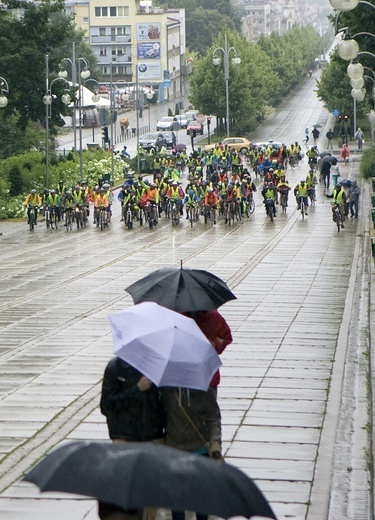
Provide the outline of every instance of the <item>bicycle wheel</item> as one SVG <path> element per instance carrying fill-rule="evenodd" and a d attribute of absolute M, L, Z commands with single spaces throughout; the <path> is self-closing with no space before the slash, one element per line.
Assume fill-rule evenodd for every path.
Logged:
<path fill-rule="evenodd" d="M 49 229 L 51 223 L 50 218 L 50 213 L 47 209 L 45 212 L 45 218 L 46 228 Z"/>
<path fill-rule="evenodd" d="M 305 206 L 303 200 L 301 200 L 300 207 L 301 212 L 302 220 L 304 220 L 305 214 Z"/>
<path fill-rule="evenodd" d="M 29 231 L 32 232 L 34 231 L 35 223 L 35 216 L 34 211 L 35 210 L 31 209 L 29 217 Z"/>
<path fill-rule="evenodd" d="M 271 222 L 275 221 L 274 220 L 274 217 L 273 208 L 272 204 L 269 204 L 267 208 L 267 213 L 270 218 Z"/>

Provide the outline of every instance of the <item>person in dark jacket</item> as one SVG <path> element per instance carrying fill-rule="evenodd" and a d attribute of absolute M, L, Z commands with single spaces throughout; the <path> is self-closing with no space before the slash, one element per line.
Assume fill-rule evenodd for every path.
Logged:
<path fill-rule="evenodd" d="M 165 420 L 163 407 L 159 399 L 158 390 L 150 380 L 133 367 L 118 357 L 110 359 L 105 371 L 102 386 L 100 406 L 101 413 L 106 417 L 110 438 L 115 441 L 141 442 L 162 439 Z"/>

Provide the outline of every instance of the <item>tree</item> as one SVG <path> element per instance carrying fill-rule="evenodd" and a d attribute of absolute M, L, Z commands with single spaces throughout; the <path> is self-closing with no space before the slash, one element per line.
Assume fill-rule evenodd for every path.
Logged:
<path fill-rule="evenodd" d="M 209 10 L 199 7 L 191 12 L 189 16 L 186 19 L 186 24 L 187 44 L 190 49 L 204 55 L 211 46 L 213 41 L 218 33 L 225 27 L 229 30 L 234 30 L 235 26 L 233 20 L 227 16 L 221 14 L 215 10 Z"/>

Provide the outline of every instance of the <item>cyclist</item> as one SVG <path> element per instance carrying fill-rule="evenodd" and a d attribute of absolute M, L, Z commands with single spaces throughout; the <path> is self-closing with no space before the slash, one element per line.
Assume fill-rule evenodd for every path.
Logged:
<path fill-rule="evenodd" d="M 58 219 L 59 223 L 61 219 L 61 200 L 55 189 L 52 189 L 49 195 L 46 200 L 47 207 L 48 207 L 50 211 L 55 208 L 56 215 Z"/>
<path fill-rule="evenodd" d="M 103 186 L 103 188 L 108 199 L 109 203 L 108 207 L 107 205 L 108 218 L 108 222 L 112 221 L 111 220 L 112 210 L 112 206 L 114 195 L 113 191 L 111 188 L 109 183 L 104 183 Z M 132 186 L 133 182 L 131 185 Z"/>
<path fill-rule="evenodd" d="M 99 213 L 100 209 L 104 209 L 108 212 L 110 205 L 107 194 L 106 193 L 104 187 L 103 187 L 99 189 L 99 192 L 95 199 L 94 206 L 94 218 L 97 224 L 98 227 L 99 224 Z"/>
<path fill-rule="evenodd" d="M 285 173 L 284 175 L 282 175 L 278 184 L 277 189 L 280 194 L 280 204 L 281 202 L 281 195 L 284 195 L 286 198 L 286 206 L 288 206 L 288 197 L 289 191 L 291 188 L 288 181 L 286 179 Z"/>
<path fill-rule="evenodd" d="M 183 215 L 183 205 L 184 193 L 182 189 L 179 185 L 177 181 L 173 180 L 167 192 L 167 196 L 172 203 L 175 203 L 179 211 L 180 215 Z"/>
<path fill-rule="evenodd" d="M 265 185 L 264 186 L 262 190 L 262 195 L 264 199 L 265 208 L 267 214 L 267 201 L 272 201 L 272 207 L 274 216 L 276 216 L 276 206 L 275 204 L 277 192 L 273 182 L 272 181 Z"/>
<path fill-rule="evenodd" d="M 315 187 L 318 183 L 317 178 L 312 169 L 310 169 L 308 174 L 306 178 L 306 183 L 308 187 L 308 193 L 309 197 L 311 195 L 312 200 L 316 201 L 315 191 Z"/>
<path fill-rule="evenodd" d="M 191 190 L 188 190 L 186 195 L 183 201 L 186 207 L 186 220 L 189 220 L 190 216 L 190 212 L 193 212 L 193 217 L 195 214 L 196 209 L 198 206 L 198 198 L 193 189 L 189 189 Z M 194 216 L 194 221 L 199 219 L 198 213 L 196 219 Z"/>
<path fill-rule="evenodd" d="M 208 211 L 212 210 L 213 218 L 213 224 L 216 224 L 216 210 L 218 202 L 218 197 L 216 193 L 212 187 L 209 187 L 206 194 L 204 198 L 204 202 L 205 208 Z"/>
<path fill-rule="evenodd" d="M 317 146 L 312 146 L 306 153 L 306 154 L 308 158 L 308 162 L 310 169 L 317 169 L 318 156 L 319 152 L 318 151 Z"/>
<path fill-rule="evenodd" d="M 335 204 L 339 207 L 341 222 L 341 228 L 344 228 L 346 201 L 347 196 L 341 184 L 337 184 L 335 188 L 332 193 L 331 195 L 327 194 L 326 197 L 329 198 L 333 198 Z M 332 208 L 332 212 L 334 212 L 334 205 Z"/>
<path fill-rule="evenodd" d="M 294 194 L 296 198 L 297 206 L 297 210 L 300 210 L 301 204 L 301 199 L 302 199 L 304 203 L 306 208 L 308 207 L 308 186 L 305 181 L 306 180 L 302 179 L 299 184 L 295 186 L 294 190 Z M 308 214 L 306 210 L 305 212 L 306 216 Z"/>
<path fill-rule="evenodd" d="M 233 202 L 235 203 L 235 210 L 237 209 L 238 201 L 238 191 L 231 182 L 227 186 L 224 196 L 225 203 L 226 207 Z M 228 221 L 227 215 L 227 211 L 225 212 L 226 214 L 225 223 L 229 222 Z"/>
<path fill-rule="evenodd" d="M 35 218 L 35 224 L 37 224 L 37 220 L 38 208 L 42 205 L 42 201 L 40 196 L 37 193 L 35 189 L 32 189 L 29 194 L 26 198 L 23 204 L 27 207 L 27 214 L 28 220 L 27 224 L 29 225 L 30 221 L 30 212 L 34 210 Z"/>
<path fill-rule="evenodd" d="M 241 205 L 241 213 L 243 213 L 245 208 L 244 206 L 244 202 L 249 202 L 252 196 L 253 192 L 257 191 L 256 187 L 254 183 L 248 175 L 245 175 L 241 182 L 241 187 L 240 185 L 241 193 L 241 199 L 243 203 Z"/>

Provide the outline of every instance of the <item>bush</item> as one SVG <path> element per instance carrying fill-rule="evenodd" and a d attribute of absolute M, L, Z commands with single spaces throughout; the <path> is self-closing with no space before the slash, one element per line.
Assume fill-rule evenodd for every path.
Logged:
<path fill-rule="evenodd" d="M 360 168 L 360 172 L 362 177 L 366 179 L 372 178 L 371 177 L 373 172 L 375 175 L 375 147 L 370 148 L 370 149 L 363 151 L 361 159 Z"/>

